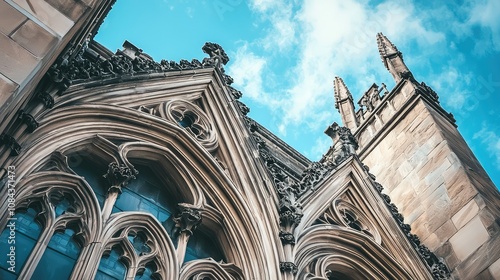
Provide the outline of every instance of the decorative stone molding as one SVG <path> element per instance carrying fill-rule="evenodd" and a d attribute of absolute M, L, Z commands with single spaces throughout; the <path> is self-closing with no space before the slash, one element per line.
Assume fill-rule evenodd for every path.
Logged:
<path fill-rule="evenodd" d="M 115 162 L 113 162 L 108 165 L 108 171 L 103 177 L 107 179 L 111 186 L 108 191 L 111 192 L 118 191 L 116 192 L 121 193 L 121 188 L 126 186 L 132 180 L 136 178 L 135 175 L 137 175 L 138 171 L 123 164 L 119 164 Z"/>
<path fill-rule="evenodd" d="M 48 70 L 48 76 L 56 83 L 60 83 L 65 79 L 70 81 L 114 78 L 123 75 L 133 75 L 173 71 L 197 69 L 211 67 L 222 69 L 222 65 L 225 65 L 229 60 L 228 56 L 218 44 L 212 43 L 206 43 L 202 49 L 205 53 L 209 54 L 210 58 L 205 58 L 202 63 L 196 59 L 190 61 L 186 60 L 180 60 L 179 62 L 163 60 L 160 63 L 153 61 L 149 55 L 143 54 L 141 50 L 136 51 L 133 55 L 129 53 L 127 49 L 120 51 L 108 58 L 103 60 L 90 48 L 82 48 L 79 54 L 72 59 L 66 57 L 62 57 Z"/>
<path fill-rule="evenodd" d="M 21 147 L 19 143 L 11 136 L 7 134 L 3 133 L 0 136 L 0 144 L 2 144 L 9 148 L 10 148 L 11 152 L 10 153 L 11 156 L 15 156 L 19 155 L 21 151 Z"/>
<path fill-rule="evenodd" d="M 292 262 L 280 262 L 280 271 L 286 273 L 291 273 L 295 275 L 296 274 L 298 270 L 297 265 L 296 265 Z"/>
<path fill-rule="evenodd" d="M 30 133 L 34 131 L 37 127 L 38 129 L 39 124 L 32 115 L 29 114 L 22 110 L 20 110 L 19 113 L 19 119 L 21 119 L 27 126 L 27 128 Z"/>
<path fill-rule="evenodd" d="M 44 91 L 40 91 L 36 96 L 37 99 L 43 103 L 45 107 L 49 109 L 53 108 L 54 104 L 54 100 L 52 96 L 48 93 Z"/>
<path fill-rule="evenodd" d="M 191 236 L 197 227 L 197 226 L 201 224 L 202 218 L 202 209 L 198 208 L 193 205 L 185 203 L 179 203 L 178 206 L 179 211 L 173 220 L 174 220 L 175 224 L 175 228 L 176 234 L 186 233 L 189 236 Z"/>
<path fill-rule="evenodd" d="M 187 263 L 182 266 L 179 279 L 182 280 L 239 280 L 245 279 L 241 270 L 239 267 L 232 263 L 217 262 L 211 258 L 193 261 Z"/>
<path fill-rule="evenodd" d="M 340 198 L 335 200 L 334 200 L 324 213 L 318 218 L 317 222 L 324 224 L 341 225 L 353 229 L 357 231 L 365 234 L 374 240 L 379 244 L 381 244 L 381 237 L 374 224 L 370 220 L 362 211 L 358 210 L 356 206 Z"/>
<path fill-rule="evenodd" d="M 218 146 L 218 139 L 217 132 L 213 127 L 212 122 L 202 109 L 190 102 L 183 100 L 173 100 L 160 104 L 158 109 L 159 115 L 163 118 L 171 121 L 183 127 L 201 143 L 209 152 L 213 152 Z"/>

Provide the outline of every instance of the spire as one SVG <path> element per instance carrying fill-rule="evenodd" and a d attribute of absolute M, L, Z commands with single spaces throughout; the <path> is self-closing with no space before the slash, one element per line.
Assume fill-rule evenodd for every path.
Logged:
<path fill-rule="evenodd" d="M 410 73 L 409 69 L 407 67 L 404 63 L 403 59 L 403 55 L 392 42 L 390 42 L 388 38 L 381 33 L 377 33 L 377 39 L 378 49 L 381 56 L 382 61 L 391 74 L 394 78 L 397 84 L 401 80 L 403 75 Z"/>
<path fill-rule="evenodd" d="M 335 76 L 334 82 L 334 86 L 335 106 L 338 110 L 341 115 L 342 121 L 345 126 L 352 130 L 356 129 L 358 122 L 355 114 L 354 107 L 353 99 L 351 94 L 341 78 Z"/>

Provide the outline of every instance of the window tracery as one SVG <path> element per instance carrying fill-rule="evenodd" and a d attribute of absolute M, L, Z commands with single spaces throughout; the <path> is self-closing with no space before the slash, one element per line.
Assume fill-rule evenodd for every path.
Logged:
<path fill-rule="evenodd" d="M 162 118 L 172 121 L 183 127 L 197 139 L 209 152 L 213 152 L 218 147 L 217 134 L 209 118 L 201 108 L 191 102 L 183 100 L 173 100 L 160 104 L 158 112 Z"/>
<path fill-rule="evenodd" d="M 122 149 L 129 143 L 123 142 L 120 147 L 98 136 L 90 148 L 79 148 L 70 150 L 67 156 L 56 151 L 45 163 L 41 164 L 29 178 L 35 178 L 28 188 L 20 194 L 19 206 L 25 208 L 31 221 L 27 227 L 38 227 L 39 234 L 30 239 L 33 246 L 29 246 L 28 241 L 23 243 L 30 268 L 21 271 L 20 277 L 54 278 L 54 266 L 46 265 L 55 260 L 66 264 L 63 273 L 66 277 L 87 278 L 91 272 L 98 279 L 122 279 L 122 272 L 128 277 L 139 279 L 170 279 L 168 266 L 162 265 L 166 256 L 159 257 L 156 252 L 159 244 L 172 239 L 177 201 L 183 201 L 183 197 L 190 194 L 182 189 L 174 195 L 170 193 L 180 187 L 174 184 L 185 177 L 176 175 L 175 179 L 164 180 L 173 172 L 165 173 L 165 163 L 150 165 L 150 159 L 136 159 L 137 156 L 145 153 L 133 154 L 135 158 L 120 164 L 120 151 L 94 151 L 98 149 Z M 201 231 L 194 228 L 186 228 L 190 235 L 184 247 L 185 258 L 168 257 L 170 261 L 175 260 L 177 269 L 185 262 L 197 263 L 206 258 L 213 258 L 226 261 L 218 242 L 214 243 L 209 231 Z M 133 213 L 133 220 L 144 219 L 138 216 L 140 212 L 151 213 L 162 229 L 158 234 L 162 236 L 162 240 L 154 240 L 148 227 L 125 227 L 106 238 L 102 227 L 113 221 L 118 214 Z M 102 224 L 99 218 L 109 202 L 110 191 L 117 194 L 109 215 Z M 95 259 L 94 263 L 80 262 L 78 258 L 88 259 L 91 255 Z M 136 169 L 140 172 L 121 172 L 124 168 Z M 109 165 L 102 163 L 111 158 L 116 159 Z M 162 175 L 157 177 L 157 169 L 161 169 Z M 62 243 L 69 245 L 64 249 Z M 208 219 L 211 226 L 214 221 Z M 134 199 L 137 203 L 130 203 Z"/>
<path fill-rule="evenodd" d="M 378 243 L 381 244 L 381 237 L 378 232 L 376 228 L 367 216 L 357 208 L 357 207 L 341 198 L 333 201 L 333 202 L 317 220 L 317 223 L 336 225 L 341 225 L 352 229 L 367 235 L 373 239 Z"/>

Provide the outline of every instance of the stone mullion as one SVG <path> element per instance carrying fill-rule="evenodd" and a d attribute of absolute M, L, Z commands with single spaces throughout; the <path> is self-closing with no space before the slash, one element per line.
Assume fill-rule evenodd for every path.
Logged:
<path fill-rule="evenodd" d="M 46 212 L 45 214 L 47 219 L 46 226 L 40 235 L 35 246 L 26 260 L 21 272 L 18 277 L 18 279 L 30 279 L 45 251 L 54 233 L 55 218 L 55 214 L 49 202 L 45 198 L 43 201 L 43 207 Z"/>
<path fill-rule="evenodd" d="M 179 203 L 178 206 L 179 211 L 174 219 L 175 225 L 175 235 L 178 235 L 176 252 L 178 261 L 178 266 L 181 267 L 184 260 L 188 242 L 190 237 L 193 233 L 202 220 L 202 211 L 201 209 L 190 204 L 184 203 Z"/>
<path fill-rule="evenodd" d="M 82 251 L 74 268 L 72 274 L 70 278 L 71 280 L 88 279 L 94 279 L 100 260 L 102 256 L 99 254 L 101 251 L 102 243 L 98 242 L 92 242 L 82 249 Z"/>

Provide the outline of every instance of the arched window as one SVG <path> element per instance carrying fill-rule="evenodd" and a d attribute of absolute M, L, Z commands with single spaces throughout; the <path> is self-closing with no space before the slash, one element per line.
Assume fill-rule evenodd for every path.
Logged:
<path fill-rule="evenodd" d="M 30 254 L 37 242 L 43 228 L 41 222 L 37 219 L 37 215 L 40 211 L 41 208 L 38 203 L 26 209 L 19 209 L 15 215 L 8 222 L 6 227 L 0 236 L 0 252 L 3 252 L 0 256 L 0 279 L 16 279 Z M 10 265 L 9 263 L 10 257 L 8 254 L 15 255 L 14 264 L 14 272 L 9 270 Z M 13 250 L 13 254 L 10 249 L 11 246 L 15 246 L 15 250 Z M 13 238 L 9 239 L 9 236 L 14 236 Z M 8 241 L 14 239 L 14 241 Z"/>
<path fill-rule="evenodd" d="M 174 216 L 178 214 L 178 204 L 187 200 L 183 195 L 177 181 L 181 176 L 174 174 L 158 161 L 149 161 L 135 156 L 129 160 L 128 164 L 113 162 L 113 166 L 97 154 L 79 151 L 69 155 L 68 160 L 71 169 L 84 178 L 96 195 L 103 210 L 108 209 L 112 214 L 105 219 L 112 219 L 121 213 L 130 212 L 145 212 L 153 215 L 167 233 L 171 241 L 176 239 Z M 96 279 L 118 279 L 133 277 L 137 279 L 160 279 L 157 262 L 152 259 L 143 259 L 138 263 L 139 256 L 148 255 L 151 251 L 149 242 L 155 238 L 146 238 L 144 231 L 131 231 L 132 235 L 117 237 L 115 233 L 110 240 L 103 240 L 111 247 L 105 250 L 98 265 Z M 218 243 L 201 230 L 197 230 L 194 234 L 190 235 L 187 244 L 184 262 L 199 259 L 212 258 L 218 261 L 226 261 Z M 108 181 L 115 173 L 129 169 L 134 178 L 122 184 L 118 181 Z M 61 203 L 69 204 L 62 199 Z M 134 253 L 129 252 L 133 247 Z M 116 178 L 120 179 L 120 174 Z"/>
<path fill-rule="evenodd" d="M 78 229 L 68 227 L 62 232 L 57 232 L 53 235 L 38 264 L 32 276 L 32 279 L 69 279 L 81 250 L 81 245 L 76 241 L 75 234 Z"/>
<path fill-rule="evenodd" d="M 152 169 L 144 165 L 135 163 L 134 167 L 139 172 L 134 180 L 130 181 L 126 187 L 122 188 L 122 192 L 119 196 L 113 208 L 113 213 L 127 211 L 138 211 L 150 213 L 157 218 L 159 222 L 163 225 L 166 230 L 170 233 L 172 229 L 171 225 L 167 221 L 172 215 L 175 210 L 177 203 L 172 195 L 169 191 L 169 189 L 173 189 L 170 182 L 162 182 L 154 172 Z"/>

